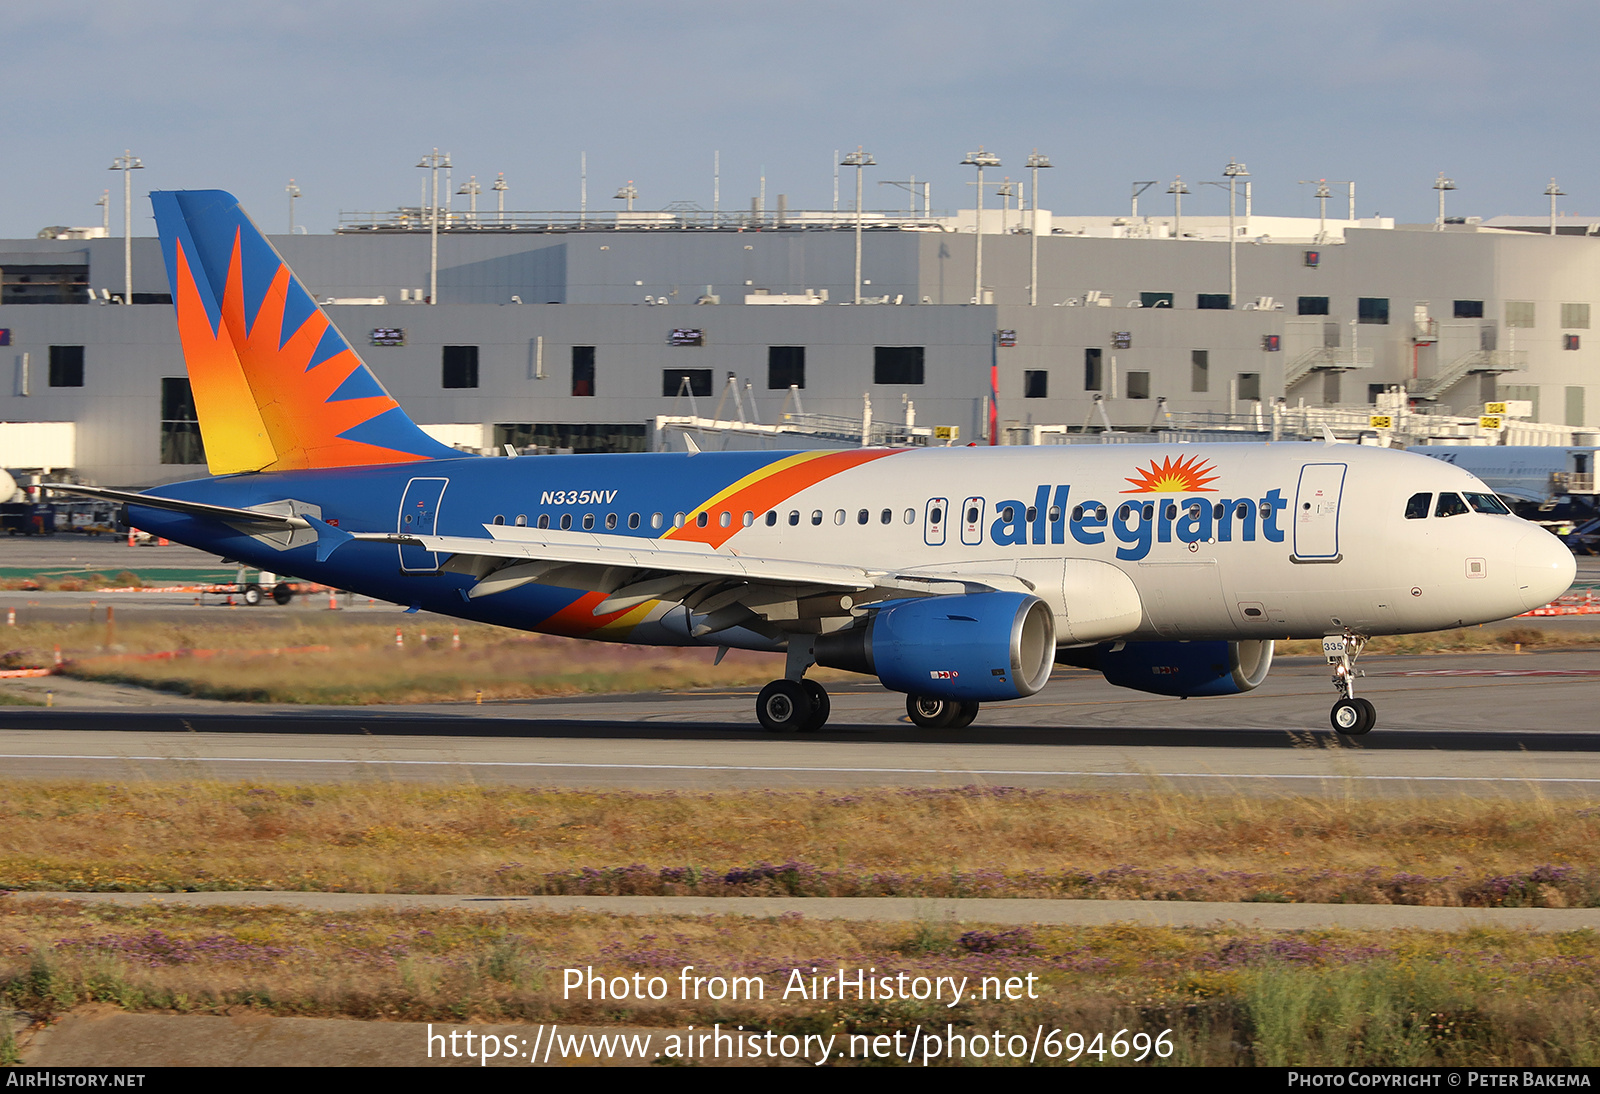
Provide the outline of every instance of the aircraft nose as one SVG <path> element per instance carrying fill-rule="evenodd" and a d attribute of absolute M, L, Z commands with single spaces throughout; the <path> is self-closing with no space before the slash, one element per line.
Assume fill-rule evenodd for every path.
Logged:
<path fill-rule="evenodd" d="M 1575 577 L 1576 561 L 1571 551 L 1554 536 L 1542 529 L 1534 529 L 1527 532 L 1517 544 L 1514 554 L 1515 579 L 1519 594 L 1526 608 L 1530 610 L 1547 604 L 1568 589 Z"/>

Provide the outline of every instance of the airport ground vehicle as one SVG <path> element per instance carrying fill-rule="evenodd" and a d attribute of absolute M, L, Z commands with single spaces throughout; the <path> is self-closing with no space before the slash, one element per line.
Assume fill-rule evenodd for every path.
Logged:
<path fill-rule="evenodd" d="M 908 717 L 926 728 L 971 723 L 981 705 L 1037 693 L 1058 661 L 1093 668 L 1120 686 L 1182 697 L 1245 693 L 1266 679 L 1276 638 L 1322 638 L 1338 696 L 1329 719 L 1341 733 L 1366 733 L 1377 720 L 1372 703 L 1355 695 L 1356 661 L 1367 638 L 1507 618 L 1549 601 L 1570 585 L 1576 564 L 1558 539 L 1516 517 L 1469 472 L 1419 455 L 1341 444 L 948 449 L 465 457 L 413 425 L 228 193 L 196 191 L 152 194 L 211 477 L 138 494 L 79 486 L 63 489 L 124 502 L 137 526 L 221 555 L 417 608 L 523 629 L 629 643 L 733 647 L 785 654 L 785 671 L 757 697 L 757 716 L 768 729 L 818 729 L 830 713 L 826 691 L 804 676 L 814 663 L 866 673 L 907 696 Z"/>

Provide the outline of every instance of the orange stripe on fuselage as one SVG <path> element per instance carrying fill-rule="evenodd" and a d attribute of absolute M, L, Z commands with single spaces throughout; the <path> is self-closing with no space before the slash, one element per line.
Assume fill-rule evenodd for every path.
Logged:
<path fill-rule="evenodd" d="M 609 627 L 641 607 L 653 606 L 655 602 L 599 615 L 594 615 L 594 608 L 604 601 L 608 594 L 597 592 L 588 592 L 538 624 L 536 629 L 540 632 L 578 638 L 591 637 L 595 631 Z"/>
<path fill-rule="evenodd" d="M 660 538 L 703 542 L 717 549 L 743 527 L 740 518 L 743 510 L 762 514 L 807 488 L 835 475 L 904 450 L 880 449 L 859 449 L 844 451 L 802 453 L 777 461 L 743 477 L 688 514 L 684 525 L 667 533 Z M 728 510 L 732 515 L 728 527 L 721 527 L 713 511 Z M 696 527 L 696 518 L 703 512 L 711 516 L 705 527 Z"/>

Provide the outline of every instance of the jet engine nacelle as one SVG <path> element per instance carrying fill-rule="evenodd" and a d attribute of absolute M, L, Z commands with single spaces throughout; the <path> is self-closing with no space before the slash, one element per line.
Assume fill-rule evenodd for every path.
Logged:
<path fill-rule="evenodd" d="M 1265 681 L 1272 663 L 1274 644 L 1272 640 L 1243 641 L 1143 642 L 1110 643 L 1060 651 L 1058 661 L 1099 671 L 1114 685 L 1156 694 L 1184 697 L 1231 695 L 1251 691 Z"/>
<path fill-rule="evenodd" d="M 813 652 L 818 664 L 873 675 L 891 690 L 960 701 L 997 701 L 1029 696 L 1040 690 L 1049 679 L 1055 650 L 1054 616 L 1046 603 L 1034 595 L 1011 592 L 989 592 L 892 601 L 875 607 L 865 627 L 819 636 Z"/>

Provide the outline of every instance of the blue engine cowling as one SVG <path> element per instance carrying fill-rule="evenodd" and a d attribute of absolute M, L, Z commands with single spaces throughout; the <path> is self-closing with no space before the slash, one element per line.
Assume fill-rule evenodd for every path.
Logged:
<path fill-rule="evenodd" d="M 1023 593 L 989 592 L 893 601 L 875 606 L 864 627 L 820 636 L 813 651 L 818 664 L 874 675 L 889 689 L 911 694 L 966 701 L 997 701 L 1029 696 L 1041 689 L 1050 677 L 1055 649 L 1054 617 L 1048 605 L 1038 597 Z"/>
<path fill-rule="evenodd" d="M 1108 682 L 1118 686 L 1156 694 L 1184 697 L 1233 695 L 1253 690 L 1265 680 L 1271 667 L 1274 645 L 1273 641 L 1118 642 L 1060 651 L 1058 661 L 1100 671 Z"/>

